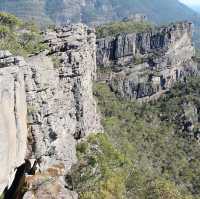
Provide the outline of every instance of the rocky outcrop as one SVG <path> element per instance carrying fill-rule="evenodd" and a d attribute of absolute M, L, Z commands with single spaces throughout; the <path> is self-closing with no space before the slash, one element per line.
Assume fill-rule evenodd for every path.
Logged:
<path fill-rule="evenodd" d="M 158 96 L 172 86 L 175 81 L 182 79 L 189 75 L 197 75 L 197 66 L 193 59 L 195 52 L 192 42 L 192 24 L 188 22 L 181 22 L 179 23 L 173 24 L 150 31 L 141 33 L 125 34 L 120 34 L 115 37 L 104 38 L 97 41 L 97 63 L 100 68 L 112 68 L 112 72 L 107 80 L 113 91 L 119 94 L 120 96 L 132 99 L 139 98 L 147 99 Z"/>
<path fill-rule="evenodd" d="M 45 33 L 45 42 L 49 44 L 50 50 L 38 54 L 28 58 L 25 63 L 22 58 L 14 57 L 9 53 L 4 51 L 0 54 L 0 68 L 1 80 L 0 92 L 1 96 L 0 115 L 0 123 L 1 143 L 0 150 L 2 155 L 0 164 L 4 172 L 0 175 L 1 191 L 9 184 L 7 179 L 12 178 L 16 167 L 20 166 L 26 159 L 28 169 L 25 170 L 27 174 L 25 179 L 28 191 L 24 197 L 29 198 L 34 196 L 37 198 L 78 198 L 75 193 L 65 189 L 64 176 L 66 173 L 76 161 L 76 145 L 77 141 L 91 133 L 102 131 L 99 118 L 96 109 L 96 103 L 93 97 L 92 90 L 92 83 L 96 76 L 96 72 L 95 35 L 94 31 L 81 24 L 77 24 L 58 28 L 53 31 Z"/>
<path fill-rule="evenodd" d="M 99 119 L 96 113 L 96 104 L 92 94 L 92 82 L 95 78 L 96 63 L 95 62 L 95 35 L 93 30 L 88 29 L 82 25 L 74 25 L 56 29 L 55 32 L 46 33 L 46 42 L 48 42 L 50 47 L 50 54 L 57 60 L 52 63 L 51 58 L 42 54 L 31 57 L 28 61 L 30 64 L 30 72 L 26 77 L 28 113 L 29 117 L 28 120 L 33 143 L 31 143 L 32 148 L 32 152 L 29 153 L 35 158 L 41 158 L 43 167 L 45 169 L 54 164 L 64 163 L 66 169 L 69 169 L 76 160 L 75 147 L 76 140 L 83 138 L 87 134 L 100 130 Z M 34 142 L 38 143 L 35 146 Z"/>

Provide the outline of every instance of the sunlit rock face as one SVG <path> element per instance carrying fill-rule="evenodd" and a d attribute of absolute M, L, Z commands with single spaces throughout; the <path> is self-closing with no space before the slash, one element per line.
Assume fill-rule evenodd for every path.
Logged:
<path fill-rule="evenodd" d="M 74 163 L 76 163 L 76 144 L 78 140 L 83 138 L 91 133 L 102 131 L 99 115 L 97 113 L 95 100 L 93 96 L 92 88 L 93 82 L 96 78 L 96 39 L 94 30 L 80 24 L 61 27 L 45 33 L 45 41 L 49 46 L 49 50 L 27 58 L 25 63 L 24 58 L 12 56 L 8 51 L 0 51 L 0 158 L 0 192 L 11 185 L 16 172 L 26 158 L 26 162 L 20 175 L 25 175 L 25 181 L 29 188 L 37 187 L 37 192 L 28 191 L 24 197 L 29 198 L 34 195 L 38 198 L 77 198 L 77 194 L 66 189 L 64 177 Z M 17 186 L 21 184 L 20 177 L 18 182 Z M 18 193 L 14 193 L 14 197 L 18 197 Z"/>
<path fill-rule="evenodd" d="M 24 75 L 23 68 L 26 67 L 24 60 L 22 58 L 13 56 L 7 51 L 0 51 L 0 138 L 0 166 L 1 170 L 0 175 L 0 192 L 2 192 L 5 188 L 11 184 L 14 177 L 15 172 L 15 168 L 19 166 L 24 162 L 24 158 L 26 154 L 27 138 L 27 109 L 25 88 L 24 79 Z"/>
<path fill-rule="evenodd" d="M 80 139 L 92 132 L 97 132 L 100 128 L 99 118 L 96 112 L 96 103 L 93 97 L 92 88 L 93 81 L 96 75 L 95 34 L 93 30 L 89 29 L 83 25 L 79 24 L 77 25 L 67 26 L 59 28 L 52 32 L 47 32 L 45 38 L 50 47 L 49 54 L 58 60 L 53 63 L 50 57 L 42 54 L 29 58 L 30 69 L 26 77 L 28 113 L 28 122 L 32 138 L 30 144 L 32 148 L 30 153 L 32 158 L 41 158 L 41 167 L 45 169 L 52 165 L 63 163 L 68 170 L 76 160 L 76 152 L 75 148 L 76 140 Z"/>
<path fill-rule="evenodd" d="M 105 68 L 112 67 L 112 72 L 107 80 L 113 91 L 120 95 L 122 97 L 133 99 L 149 99 L 154 97 L 158 97 L 169 88 L 178 80 L 180 80 L 190 75 L 197 75 L 197 64 L 192 60 L 195 55 L 195 51 L 192 42 L 192 24 L 188 22 L 181 22 L 164 27 L 158 28 L 155 30 L 141 33 L 125 34 L 120 34 L 115 37 L 104 38 L 97 40 L 97 63 L 99 67 Z"/>

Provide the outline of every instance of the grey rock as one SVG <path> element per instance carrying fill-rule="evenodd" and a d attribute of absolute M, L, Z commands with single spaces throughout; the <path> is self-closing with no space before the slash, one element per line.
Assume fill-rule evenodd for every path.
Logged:
<path fill-rule="evenodd" d="M 100 124 L 100 119 L 96 109 L 96 103 L 93 97 L 92 84 L 96 77 L 96 55 L 95 34 L 93 30 L 81 24 L 56 28 L 54 32 L 46 33 L 46 35 L 52 35 L 46 37 L 45 42 L 49 43 L 50 51 L 45 51 L 26 59 L 26 61 L 20 57 L 15 57 L 6 52 L 1 51 L 0 68 L 0 134 L 1 138 L 0 143 L 0 167 L 2 171 L 0 175 L 0 192 L 2 192 L 7 185 L 9 187 L 12 182 L 17 167 L 24 163 L 24 159 L 33 160 L 37 163 L 35 175 L 27 176 L 25 179 L 29 180 L 30 190 L 24 197 L 29 198 L 33 197 L 31 187 L 37 183 L 39 179 L 45 182 L 44 176 L 53 180 L 58 188 L 54 194 L 54 188 L 48 189 L 53 185 L 50 183 L 45 183 L 40 186 L 34 194 L 39 198 L 77 198 L 77 194 L 64 188 L 64 177 L 71 167 L 77 161 L 76 154 L 76 145 L 77 141 L 94 132 L 102 132 L 102 128 Z M 59 61 L 59 65 L 55 65 L 52 59 L 52 55 Z"/>
<path fill-rule="evenodd" d="M 136 14 L 131 14 L 127 17 L 124 18 L 123 21 L 131 21 L 129 20 L 136 22 L 144 22 L 148 20 L 148 17 L 145 15 L 141 13 L 134 13 Z"/>
<path fill-rule="evenodd" d="M 37 191 L 34 191 L 34 190 L 26 192 L 24 196 L 23 195 L 23 199 L 33 199 L 37 198 L 44 199 L 78 199 L 78 194 L 72 191 L 68 190 L 63 186 L 63 181 L 58 178 L 56 178 L 46 177 L 46 179 L 40 178 L 37 179 L 33 185 L 34 187 L 32 188 L 37 188 Z"/>
<path fill-rule="evenodd" d="M 181 107 L 183 111 L 184 115 L 183 124 L 182 123 L 183 129 L 183 130 L 187 132 L 187 134 L 190 133 L 192 134 L 194 129 L 195 124 L 197 127 L 198 121 L 198 112 L 197 107 L 193 104 L 189 102 L 184 102 L 186 103 L 183 103 Z"/>
<path fill-rule="evenodd" d="M 54 33 L 47 33 L 45 34 L 55 35 L 47 40 L 50 47 L 50 52 L 51 56 L 56 56 L 59 62 L 59 66 L 53 63 L 51 58 L 44 53 L 31 57 L 27 60 L 30 67 L 26 75 L 27 104 L 28 106 L 28 121 L 30 132 L 29 137 L 31 138 L 28 147 L 27 158 L 40 159 L 40 171 L 43 173 L 55 167 L 55 165 L 63 165 L 63 169 L 61 177 L 65 175 L 77 160 L 76 155 L 76 146 L 77 140 L 81 139 L 93 132 L 101 132 L 102 128 L 100 124 L 100 119 L 96 109 L 96 103 L 93 97 L 92 88 L 92 83 L 96 77 L 96 56 L 95 35 L 94 31 L 81 24 L 56 28 Z M 63 187 L 61 192 L 55 196 L 50 190 L 48 193 L 43 194 L 48 187 L 48 185 L 39 188 L 36 194 L 41 197 L 46 198 L 52 197 L 61 198 L 77 198 L 76 194 L 67 190 Z M 64 181 L 57 180 L 56 182 L 64 186 Z"/>
<path fill-rule="evenodd" d="M 15 168 L 19 166 L 24 162 L 24 158 L 26 154 L 27 139 L 27 114 L 26 95 L 25 91 L 24 74 L 22 69 L 21 71 L 19 65 L 10 64 L 8 61 L 8 65 L 11 67 L 0 68 L 0 138 L 0 166 L 1 170 L 0 177 L 0 194 L 6 186 L 10 186 L 14 177 L 15 172 Z M 6 66 L 8 58 L 14 60 L 14 57 L 10 55 L 7 51 L 5 53 L 1 51 L 2 59 Z"/>
<path fill-rule="evenodd" d="M 11 57 L 13 55 L 7 50 L 0 50 L 0 59 L 5 59 L 3 58 Z"/>
<path fill-rule="evenodd" d="M 114 38 L 110 38 L 110 37 L 97 40 L 97 65 L 105 68 L 109 67 L 112 69 L 112 73 L 107 80 L 112 90 L 122 97 L 133 99 L 145 99 L 149 100 L 155 97 L 159 97 L 164 92 L 168 89 L 178 80 L 184 80 L 185 77 L 192 75 L 198 75 L 197 64 L 192 60 L 195 55 L 195 51 L 192 42 L 192 24 L 188 22 L 182 22 L 159 28 L 155 30 L 141 33 L 127 34 L 123 33 L 118 35 Z"/>

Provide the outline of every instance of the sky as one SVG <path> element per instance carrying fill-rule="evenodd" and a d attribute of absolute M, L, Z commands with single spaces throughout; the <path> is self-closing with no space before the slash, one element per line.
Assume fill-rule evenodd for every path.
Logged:
<path fill-rule="evenodd" d="M 195 6 L 196 5 L 200 6 L 200 0 L 178 0 L 188 5 Z"/>

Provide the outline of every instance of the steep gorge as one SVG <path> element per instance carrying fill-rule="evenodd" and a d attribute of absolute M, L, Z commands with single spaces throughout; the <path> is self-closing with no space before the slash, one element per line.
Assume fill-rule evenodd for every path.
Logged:
<path fill-rule="evenodd" d="M 1 154 L 6 154 L 1 157 L 0 167 L 4 169 L 0 177 L 0 193 L 11 185 L 16 172 L 23 167 L 25 185 L 26 192 L 23 198 L 28 199 L 33 197 L 38 198 L 78 198 L 76 191 L 70 183 L 66 184 L 66 175 L 77 162 L 76 145 L 84 138 L 93 133 L 103 132 L 97 109 L 96 101 L 93 96 L 93 83 L 96 79 L 97 73 L 97 63 L 99 68 L 97 80 L 107 84 L 113 93 L 127 100 L 139 99 L 144 100 L 159 97 L 164 92 L 168 90 L 179 80 L 185 81 L 188 76 L 198 76 L 198 70 L 194 58 L 195 51 L 192 42 L 192 23 L 182 22 L 159 28 L 156 30 L 130 34 L 123 33 L 113 37 L 103 38 L 96 41 L 95 31 L 81 24 L 68 25 L 44 32 L 44 43 L 48 44 L 48 49 L 25 59 L 14 55 L 5 50 L 0 51 L 0 68 L 1 80 L 0 93 L 1 97 L 0 112 Z M 120 165 L 126 164 L 125 158 L 114 151 L 112 158 Z M 94 158 L 86 162 L 82 161 L 80 165 L 82 169 L 88 163 L 94 166 L 96 163 Z M 113 148 L 100 136 L 100 140 L 108 149 Z M 113 110 L 109 111 L 108 115 L 112 115 Z M 194 115 L 198 111 L 194 108 Z M 91 151 L 98 148 L 93 147 Z M 101 88 L 99 85 L 99 93 Z"/>
<path fill-rule="evenodd" d="M 80 199 L 103 198 L 108 199 L 112 198 L 161 199 L 188 199 L 199 198 L 200 194 L 199 189 L 199 152 L 200 148 L 199 143 L 199 115 L 200 111 L 199 88 L 200 79 L 191 38 L 192 34 L 191 24 L 187 22 L 181 22 L 149 31 L 131 34 L 123 33 L 97 40 L 97 49 L 98 77 L 94 87 L 94 91 L 102 116 L 102 123 L 105 133 L 93 135 L 79 143 L 77 149 L 78 163 L 74 165 L 67 176 L 67 185 L 74 191 L 78 192 Z"/>

